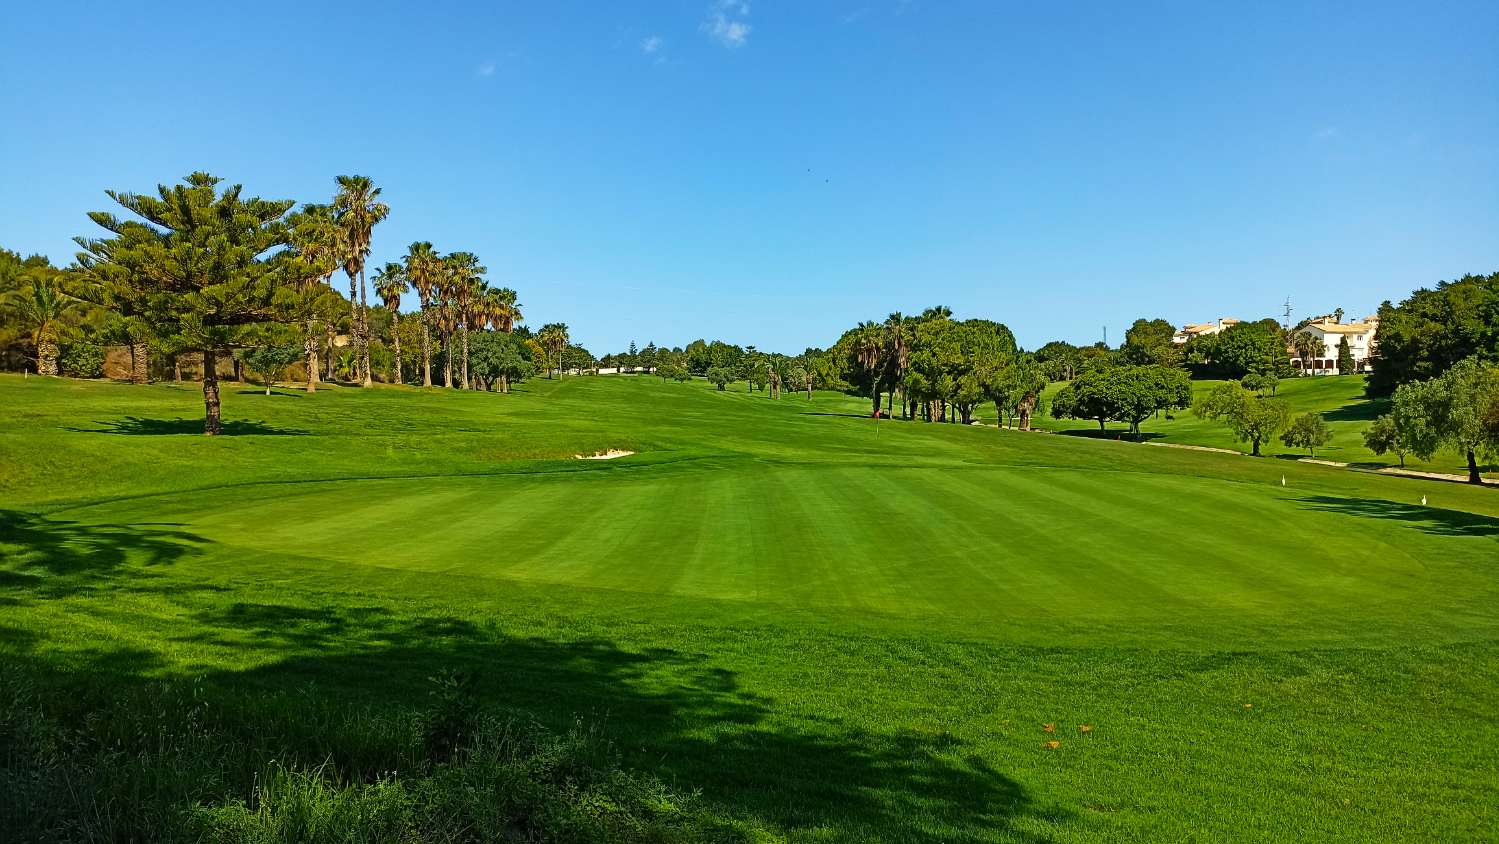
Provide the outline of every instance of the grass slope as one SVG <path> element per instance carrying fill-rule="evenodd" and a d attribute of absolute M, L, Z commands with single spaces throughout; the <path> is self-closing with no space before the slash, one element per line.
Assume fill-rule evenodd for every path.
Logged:
<path fill-rule="evenodd" d="M 227 396 L 228 437 L 195 436 L 198 395 L 191 385 L 134 386 L 0 377 L 0 401 L 14 421 L 0 435 L 0 585 L 6 609 L 0 632 L 6 669 L 41 684 L 43 701 L 61 711 L 113 688 L 164 678 L 195 678 L 221 700 L 262 693 L 398 712 L 424 703 L 435 670 L 472 672 L 483 700 L 562 730 L 581 717 L 617 740 L 627 765 L 689 790 L 755 836 L 814 841 L 1476 838 L 1499 822 L 1492 800 L 1498 733 L 1499 498 L 1494 491 L 1297 464 L 1014 432 L 861 419 L 862 402 L 830 394 L 781 400 L 636 377 L 529 382 L 514 396 L 388 389 Z M 640 452 L 612 462 L 570 459 L 609 447 Z"/>
<path fill-rule="evenodd" d="M 1399 465 L 1396 455 L 1375 455 L 1365 447 L 1362 435 L 1374 419 L 1388 409 L 1388 399 L 1369 399 L 1364 396 L 1365 376 L 1329 377 L 1290 378 L 1279 383 L 1276 396 L 1288 402 L 1293 416 L 1311 412 L 1322 413 L 1333 435 L 1328 445 L 1318 449 L 1315 457 L 1372 468 Z M 1247 444 L 1235 442 L 1224 424 L 1196 418 L 1188 409 L 1147 419 L 1141 426 L 1143 436 L 1150 441 L 1219 448 L 1248 452 Z M 1107 439 L 1129 438 L 1127 425 L 1111 424 L 1101 435 L 1095 421 L 1055 419 L 1043 414 L 1036 417 L 1035 426 L 1039 429 Z M 1453 454 L 1438 454 L 1431 462 L 1408 456 L 1406 467 L 1423 471 L 1466 475 L 1464 460 Z M 1306 451 L 1286 446 L 1277 438 L 1261 447 L 1266 455 L 1305 458 Z M 1193 381 L 1194 396 L 1203 396 L 1222 381 Z M 1049 406 L 1051 397 L 1065 384 L 1053 382 L 1044 393 L 1044 405 Z M 1487 477 L 1499 477 L 1499 467 L 1489 467 Z"/>

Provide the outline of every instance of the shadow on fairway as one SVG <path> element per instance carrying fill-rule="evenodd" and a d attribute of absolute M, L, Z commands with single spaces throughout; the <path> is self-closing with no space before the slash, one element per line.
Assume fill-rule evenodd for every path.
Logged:
<path fill-rule="evenodd" d="M 71 432 L 86 433 L 102 433 L 132 435 L 203 435 L 203 419 L 150 419 L 128 416 L 118 420 L 94 421 L 100 428 L 65 428 Z M 274 435 L 297 436 L 308 435 L 304 430 L 280 428 L 259 421 L 225 420 L 222 424 L 222 436 L 259 435 Z"/>
<path fill-rule="evenodd" d="M 1372 421 L 1388 409 L 1389 403 L 1388 399 L 1375 399 L 1348 404 L 1323 413 L 1324 419 L 1328 421 Z"/>
<path fill-rule="evenodd" d="M 299 392 L 287 392 L 273 388 L 271 392 L 268 396 L 264 388 L 252 389 L 242 389 L 235 392 L 239 395 L 256 395 L 264 397 L 276 397 L 299 398 L 304 397 L 305 393 Z"/>
<path fill-rule="evenodd" d="M 1325 496 L 1300 499 L 1305 509 L 1404 522 L 1415 528 L 1434 535 L 1488 537 L 1499 536 L 1499 519 L 1458 511 L 1372 499 L 1342 498 Z"/>
<path fill-rule="evenodd" d="M 242 758 L 221 763 L 247 785 L 256 765 L 271 759 L 330 770 L 351 781 L 366 781 L 396 767 L 400 751 L 387 726 L 433 705 L 433 676 L 461 676 L 476 708 L 565 731 L 580 723 L 597 725 L 614 744 L 626 767 L 653 774 L 678 791 L 699 790 L 709 804 L 729 816 L 836 839 L 976 843 L 1005 835 L 1020 841 L 1045 841 L 1014 826 L 1019 818 L 1065 819 L 1066 810 L 1034 808 L 1023 788 L 946 731 L 866 730 L 849 726 L 840 717 L 790 715 L 705 655 L 661 648 L 628 649 L 603 639 L 558 640 L 507 636 L 501 627 L 448 617 L 397 617 L 382 607 L 343 608 L 238 603 L 197 610 L 161 638 L 198 647 L 237 648 L 256 658 L 275 655 L 275 661 L 250 671 L 211 673 L 194 684 L 214 720 L 251 735 Z M 82 686 L 107 699 L 120 688 L 139 685 L 139 661 L 116 662 L 103 655 L 66 678 L 56 676 L 56 665 L 37 660 L 37 670 L 53 671 L 54 681 Z M 195 800 L 221 801 L 245 794 L 193 794 Z"/>
<path fill-rule="evenodd" d="M 1159 432 L 1141 432 L 1138 439 L 1126 431 L 1115 430 L 1101 431 L 1094 429 L 1074 429 L 1056 432 L 1065 435 L 1086 438 L 1132 442 L 1138 441 L 1143 442 L 1161 438 L 1166 435 Z"/>
<path fill-rule="evenodd" d="M 11 510 L 0 510 L 0 594 L 5 602 L 15 603 L 27 594 L 51 598 L 92 588 L 127 563 L 145 566 L 169 565 L 209 541 L 172 524 L 90 525 Z"/>

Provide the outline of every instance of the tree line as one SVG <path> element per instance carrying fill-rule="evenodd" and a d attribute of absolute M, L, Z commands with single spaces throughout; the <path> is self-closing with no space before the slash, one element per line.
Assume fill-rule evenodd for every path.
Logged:
<path fill-rule="evenodd" d="M 391 213 L 377 186 L 366 176 L 339 176 L 331 202 L 303 204 L 245 196 L 240 185 L 223 186 L 219 178 L 198 171 L 176 185 L 159 185 L 154 194 L 106 191 L 118 209 L 87 214 L 103 233 L 74 238 L 79 250 L 71 267 L 53 267 L 47 259 L 0 250 L 0 291 L 6 305 L 0 345 L 27 349 L 38 374 L 95 377 L 102 372 L 105 344 L 128 348 L 131 380 L 142 384 L 151 378 L 153 359 L 170 361 L 173 377 L 181 379 L 181 357 L 194 353 L 201 360 L 206 434 L 220 432 L 219 360 L 231 359 L 236 373 L 247 367 L 268 383 L 298 362 L 309 393 L 330 379 L 370 386 L 378 371 L 384 381 L 433 387 L 435 366 L 445 388 L 509 390 L 510 385 L 540 371 L 561 373 L 569 357 L 592 357 L 571 342 L 565 323 L 549 323 L 534 333 L 526 329 L 516 290 L 489 285 L 481 259 L 467 250 L 441 254 L 427 241 L 412 243 L 403 258 L 373 271 L 375 306 L 370 306 L 367 273 L 373 231 Z M 402 296 L 413 289 L 421 302 L 417 314 L 402 314 Z M 347 298 L 334 288 L 340 271 L 348 280 Z"/>

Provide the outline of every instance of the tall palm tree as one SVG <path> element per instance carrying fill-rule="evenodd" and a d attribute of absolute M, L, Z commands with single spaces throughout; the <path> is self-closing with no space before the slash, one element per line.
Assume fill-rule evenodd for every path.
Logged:
<path fill-rule="evenodd" d="M 434 294 L 438 289 L 442 271 L 441 260 L 429 241 L 412 243 L 404 259 L 407 279 L 419 295 L 422 314 L 421 322 L 422 330 L 423 387 L 432 387 L 431 372 L 429 319 L 428 309 Z"/>
<path fill-rule="evenodd" d="M 908 369 L 911 349 L 911 321 L 899 312 L 889 314 L 883 326 L 888 353 L 888 362 L 892 377 L 890 399 L 887 408 L 893 411 L 893 400 L 896 391 L 902 389 L 906 373 Z M 902 418 L 906 418 L 906 400 L 902 392 Z"/>
<path fill-rule="evenodd" d="M 462 389 L 470 389 L 470 383 L 468 375 L 469 353 L 468 333 L 471 326 L 476 303 L 479 299 L 483 276 L 488 269 L 481 265 L 477 256 L 468 252 L 453 252 L 444 259 L 448 269 L 451 292 L 452 319 L 462 328 Z"/>
<path fill-rule="evenodd" d="M 456 275 L 452 265 L 445 257 L 440 263 L 437 278 L 437 284 L 432 311 L 434 320 L 438 328 L 439 338 L 444 360 L 443 384 L 445 388 L 453 388 L 452 367 L 452 338 L 455 328 L 455 310 L 453 305 L 456 288 Z"/>
<path fill-rule="evenodd" d="M 358 296 L 354 329 L 359 356 L 359 367 L 363 386 L 370 386 L 372 382 L 369 361 L 369 333 L 365 277 L 365 265 L 370 249 L 373 227 L 389 215 L 389 206 L 377 200 L 381 192 L 367 176 L 337 176 L 338 189 L 333 204 L 343 237 L 342 263 L 350 280 L 351 302 L 354 302 L 356 274 L 358 279 Z"/>
<path fill-rule="evenodd" d="M 375 291 L 391 314 L 391 331 L 394 353 L 394 384 L 404 384 L 402 369 L 399 327 L 401 297 L 410 289 L 410 283 L 403 265 L 396 262 L 388 262 L 375 274 L 374 281 Z"/>
<path fill-rule="evenodd" d="M 856 364 L 870 377 L 873 415 L 878 415 L 880 408 L 881 382 L 886 359 L 887 348 L 883 328 L 880 324 L 867 320 L 858 327 L 852 347 L 853 354 Z"/>
<path fill-rule="evenodd" d="M 20 323 L 29 327 L 36 351 L 37 371 L 39 375 L 58 376 L 58 341 L 63 325 L 62 321 L 64 314 L 79 304 L 78 300 L 64 292 L 60 285 L 37 274 L 29 275 L 29 288 L 15 291 L 12 295 L 12 308 Z"/>
<path fill-rule="evenodd" d="M 559 380 L 562 376 L 561 365 L 561 357 L 569 342 L 568 327 L 563 323 L 553 323 L 543 326 L 536 336 L 547 355 L 548 359 L 548 377 L 550 377 L 551 363 L 555 360 Z"/>
<path fill-rule="evenodd" d="M 309 270 L 297 283 L 296 288 L 304 323 L 304 354 L 307 377 L 306 392 L 316 392 L 319 376 L 319 323 L 329 322 L 327 293 L 331 290 L 331 278 L 338 268 L 342 257 L 342 235 L 329 205 L 307 204 L 290 219 L 293 250 Z"/>
<path fill-rule="evenodd" d="M 515 325 L 524 320 L 515 290 L 508 288 L 490 288 L 486 290 L 485 314 L 491 327 L 508 334 L 513 333 Z"/>

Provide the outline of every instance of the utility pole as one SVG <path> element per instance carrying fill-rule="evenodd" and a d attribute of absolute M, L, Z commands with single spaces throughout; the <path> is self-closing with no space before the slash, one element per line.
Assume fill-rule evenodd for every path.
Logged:
<path fill-rule="evenodd" d="M 1287 296 L 1284 307 L 1284 321 L 1283 326 L 1285 331 L 1289 332 L 1291 327 L 1291 320 L 1292 310 L 1290 297 Z"/>
<path fill-rule="evenodd" d="M 1106 325 L 1102 327 L 1103 333 L 1103 344 L 1105 348 L 1108 348 L 1108 330 Z"/>

